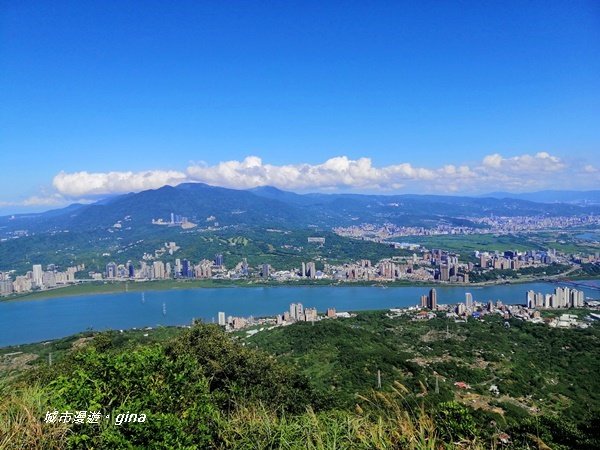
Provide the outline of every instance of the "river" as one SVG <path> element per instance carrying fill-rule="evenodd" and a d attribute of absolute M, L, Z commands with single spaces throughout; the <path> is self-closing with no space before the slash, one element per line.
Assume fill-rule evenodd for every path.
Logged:
<path fill-rule="evenodd" d="M 379 309 L 416 305 L 421 295 L 427 293 L 430 288 L 422 287 L 305 287 L 201 288 L 185 290 L 155 291 L 89 295 L 39 300 L 20 300 L 0 302 L 0 346 L 37 342 L 63 337 L 86 330 L 126 329 L 136 327 L 189 324 L 195 318 L 211 321 L 216 320 L 219 310 L 234 316 L 263 316 L 274 315 L 289 309 L 289 303 L 300 302 L 306 307 L 314 307 L 323 312 L 329 307 L 335 307 L 339 311 Z M 474 287 L 437 287 L 439 304 L 463 302 L 466 292 L 472 292 L 475 301 L 501 300 L 506 304 L 523 304 L 526 291 L 532 289 L 537 292 L 548 293 L 553 291 L 557 284 L 539 282 L 531 283 Z M 600 290 L 584 289 L 586 298 L 600 298 Z M 591 280 L 584 283 L 600 286 L 599 280 Z"/>

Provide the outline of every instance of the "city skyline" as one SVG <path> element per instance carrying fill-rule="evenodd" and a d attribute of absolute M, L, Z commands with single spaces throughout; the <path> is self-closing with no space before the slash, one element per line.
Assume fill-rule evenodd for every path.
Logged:
<path fill-rule="evenodd" d="M 30 2 L 6 3 L 1 20 L 0 84 L 11 89 L 3 89 L 0 116 L 3 176 L 0 182 L 0 214 L 45 210 L 79 201 L 185 182 L 198 182 L 241 189 L 265 185 L 293 191 L 384 193 L 479 194 L 496 191 L 528 192 L 546 189 L 598 189 L 600 131 L 597 126 L 600 85 L 600 9 L 595 1 L 484 5 L 469 1 L 460 9 L 438 3 L 346 5 L 311 3 L 297 5 L 197 3 L 157 4 L 142 10 L 133 1 L 111 6 L 56 4 L 42 8 Z"/>

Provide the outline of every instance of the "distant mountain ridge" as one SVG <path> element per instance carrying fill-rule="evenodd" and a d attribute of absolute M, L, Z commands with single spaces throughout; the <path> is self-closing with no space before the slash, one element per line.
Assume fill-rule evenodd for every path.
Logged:
<path fill-rule="evenodd" d="M 109 227 L 129 216 L 129 226 L 150 227 L 153 219 L 169 220 L 171 213 L 188 218 L 199 226 L 212 225 L 216 222 L 221 226 L 302 228 L 314 226 L 327 228 L 365 223 L 389 223 L 408 226 L 432 226 L 441 222 L 457 225 L 475 225 L 468 219 L 492 214 L 509 216 L 526 215 L 546 215 L 553 216 L 589 213 L 600 213 L 600 205 L 583 205 L 563 203 L 551 204 L 509 197 L 500 197 L 502 193 L 485 197 L 452 196 L 407 194 L 403 195 L 327 194 L 316 193 L 301 194 L 285 191 L 269 186 L 240 190 L 212 186 L 200 183 L 186 183 L 176 186 L 164 186 L 160 188 L 115 196 L 90 204 L 77 204 L 43 213 L 0 217 L 0 226 L 5 230 L 25 229 L 41 232 L 55 230 L 67 230 L 83 231 Z"/>
<path fill-rule="evenodd" d="M 524 193 L 492 192 L 494 193 L 485 194 L 484 197 L 490 197 L 500 199 L 507 198 L 523 200 L 542 203 L 566 203 L 582 205 L 600 205 L 600 190 L 578 191 L 569 191 L 545 190 L 536 192 Z"/>

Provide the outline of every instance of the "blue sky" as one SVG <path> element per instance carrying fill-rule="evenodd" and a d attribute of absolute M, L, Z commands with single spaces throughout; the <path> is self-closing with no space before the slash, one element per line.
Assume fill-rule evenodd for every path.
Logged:
<path fill-rule="evenodd" d="M 342 189 L 359 191 L 444 192 L 451 183 L 451 192 L 522 191 L 546 188 L 600 188 L 600 3 L 595 1 L 491 2 L 221 2 L 126 2 L 1 2 L 0 7 L 0 143 L 1 154 L 0 211 L 42 208 L 103 195 L 155 186 L 158 182 L 205 181 L 238 188 L 267 183 L 300 191 Z M 292 170 L 294 182 L 286 185 L 285 174 Z"/>

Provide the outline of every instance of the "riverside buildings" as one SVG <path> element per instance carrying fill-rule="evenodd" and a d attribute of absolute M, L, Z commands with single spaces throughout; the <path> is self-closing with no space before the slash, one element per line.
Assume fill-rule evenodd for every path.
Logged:
<path fill-rule="evenodd" d="M 584 306 L 584 292 L 566 287 L 556 287 L 553 294 L 543 294 L 539 292 L 537 293 L 530 289 L 526 294 L 526 305 L 530 308 L 576 308 Z"/>

